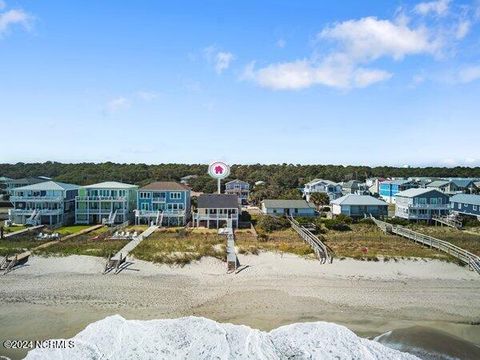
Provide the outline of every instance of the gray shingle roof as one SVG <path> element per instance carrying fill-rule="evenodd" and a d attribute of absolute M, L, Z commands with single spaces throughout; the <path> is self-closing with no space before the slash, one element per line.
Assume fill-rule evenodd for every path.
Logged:
<path fill-rule="evenodd" d="M 159 182 L 154 182 L 147 185 L 139 189 L 142 190 L 146 190 L 165 191 L 189 191 L 190 189 L 186 186 L 182 184 L 176 182 L 166 181 L 157 181 Z"/>
<path fill-rule="evenodd" d="M 371 206 L 387 206 L 389 205 L 385 202 L 371 196 L 367 195 L 348 194 L 335 200 L 331 201 L 331 204 L 344 205 L 350 205 Z"/>
<path fill-rule="evenodd" d="M 301 209 L 308 208 L 314 208 L 316 207 L 312 204 L 304 200 L 263 200 L 263 204 L 264 204 L 266 208 L 300 208 L 298 209 L 303 208 Z"/>
<path fill-rule="evenodd" d="M 403 179 L 398 179 L 400 180 L 394 180 L 384 181 L 380 183 L 384 183 L 396 185 L 403 185 L 409 183 L 413 182 L 412 181 Z"/>
<path fill-rule="evenodd" d="M 450 202 L 454 202 L 468 204 L 476 205 L 480 206 L 480 195 L 468 194 L 456 194 L 450 198 Z"/>
<path fill-rule="evenodd" d="M 238 195 L 222 194 L 203 194 L 198 197 L 198 208 L 238 208 Z"/>

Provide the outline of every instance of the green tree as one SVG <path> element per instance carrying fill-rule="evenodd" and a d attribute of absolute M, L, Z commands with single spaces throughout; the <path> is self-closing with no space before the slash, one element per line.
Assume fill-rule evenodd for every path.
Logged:
<path fill-rule="evenodd" d="M 312 193 L 310 196 L 310 201 L 314 203 L 312 204 L 315 204 L 317 208 L 318 209 L 323 206 L 329 205 L 330 201 L 329 197 L 326 193 L 320 192 L 315 192 L 317 193 Z"/>

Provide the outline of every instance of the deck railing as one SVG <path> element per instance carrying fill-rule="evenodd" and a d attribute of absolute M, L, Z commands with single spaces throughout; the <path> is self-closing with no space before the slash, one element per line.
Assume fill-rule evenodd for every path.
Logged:
<path fill-rule="evenodd" d="M 302 226 L 291 216 L 287 217 L 287 219 L 290 223 L 292 227 L 302 238 L 306 242 L 311 246 L 319 260 L 323 263 L 329 262 L 332 263 L 334 255 L 333 251 L 329 248 L 315 235 L 309 230 Z"/>
<path fill-rule="evenodd" d="M 414 241 L 415 242 L 437 249 L 453 256 L 469 266 L 480 274 L 480 257 L 468 251 L 446 241 L 435 238 L 428 235 L 422 234 L 406 228 L 402 226 L 390 224 L 379 220 L 371 216 L 372 219 L 383 231 L 399 235 Z"/>

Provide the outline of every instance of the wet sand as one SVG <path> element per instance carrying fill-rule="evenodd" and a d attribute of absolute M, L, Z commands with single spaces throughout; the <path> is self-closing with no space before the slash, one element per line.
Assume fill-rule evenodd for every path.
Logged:
<path fill-rule="evenodd" d="M 442 330 L 447 337 L 452 335 L 463 341 L 465 350 L 472 344 L 480 345 L 480 325 L 480 309 L 480 276 L 457 265 L 434 261 L 408 261 L 381 263 L 346 260 L 327 265 L 293 256 L 265 253 L 258 256 L 242 256 L 239 261 L 250 266 L 236 275 L 225 274 L 225 264 L 215 259 L 206 259 L 180 269 L 138 261 L 118 275 L 102 275 L 103 259 L 83 256 L 73 256 L 61 258 L 32 258 L 28 266 L 17 270 L 0 279 L 0 324 L 0 340 L 21 339 L 67 338 L 73 336 L 90 323 L 113 314 L 119 314 L 128 319 L 172 318 L 191 315 L 202 316 L 219 321 L 246 325 L 263 330 L 269 330 L 288 323 L 320 320 L 334 322 L 348 327 L 361 336 L 374 337 L 392 330 L 419 327 L 430 330 Z M 26 352 L 0 350 L 0 354 L 20 359 Z M 449 351 L 440 347 L 446 341 L 438 336 L 438 349 L 444 353 Z M 418 338 L 416 331 L 406 329 L 413 339 Z M 412 347 L 432 346 L 413 343 Z M 404 336 L 400 344 L 409 344 Z"/>

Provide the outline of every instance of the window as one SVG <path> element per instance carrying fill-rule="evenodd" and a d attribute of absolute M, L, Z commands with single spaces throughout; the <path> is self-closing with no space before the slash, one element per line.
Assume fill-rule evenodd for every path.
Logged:
<path fill-rule="evenodd" d="M 141 209 L 144 210 L 149 210 L 149 204 L 147 203 L 142 203 L 141 205 Z"/>
<path fill-rule="evenodd" d="M 145 199 L 150 198 L 150 193 L 146 192 L 140 192 L 140 197 L 141 199 Z"/>
<path fill-rule="evenodd" d="M 473 210 L 476 211 L 477 211 L 477 206 L 475 205 L 473 205 Z"/>
<path fill-rule="evenodd" d="M 181 197 L 181 192 L 171 192 L 170 195 L 170 199 L 173 200 L 180 199 Z"/>

